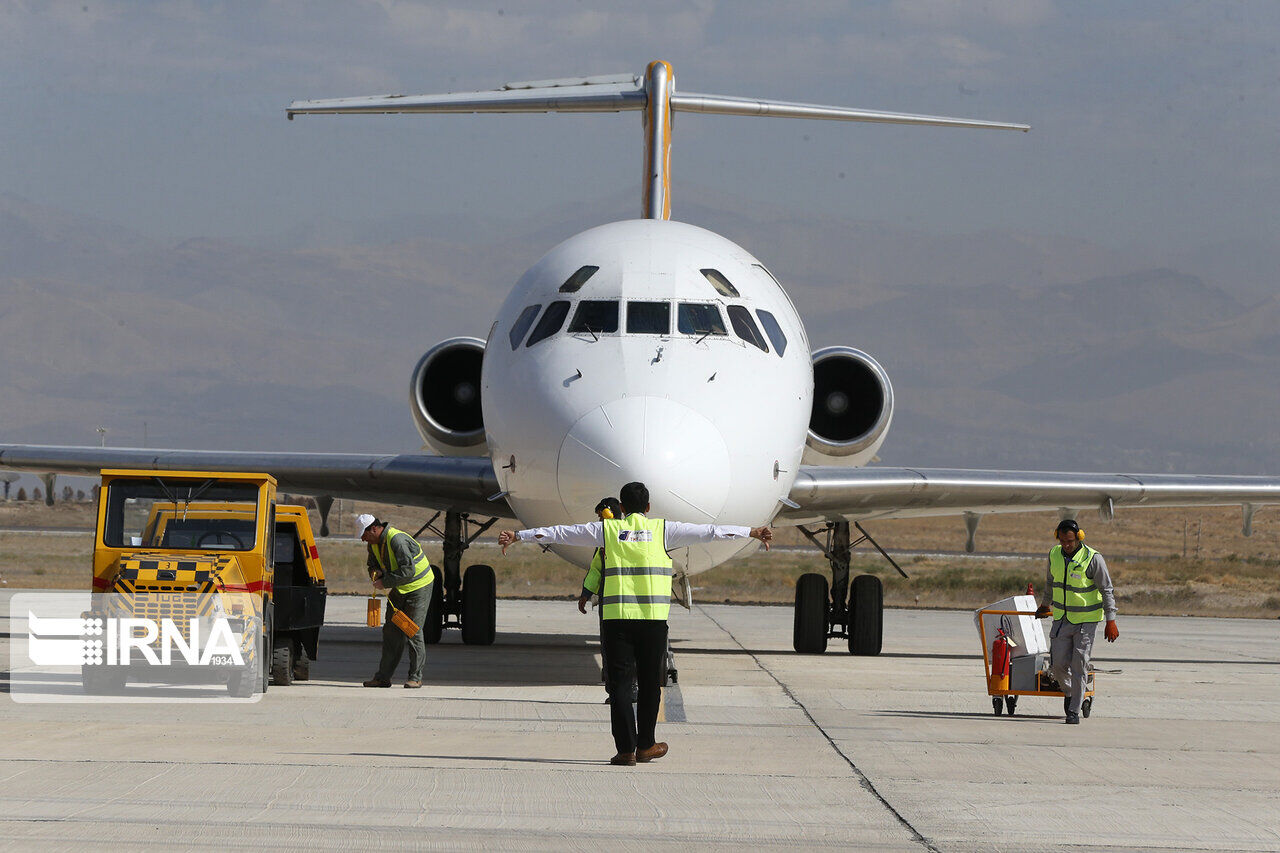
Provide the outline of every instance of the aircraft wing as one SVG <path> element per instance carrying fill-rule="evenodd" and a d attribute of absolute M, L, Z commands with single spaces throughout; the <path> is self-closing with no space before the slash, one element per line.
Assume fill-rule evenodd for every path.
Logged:
<path fill-rule="evenodd" d="M 1098 510 L 1108 519 L 1115 507 L 1156 507 L 1242 505 L 1245 533 L 1250 532 L 1253 509 L 1260 505 L 1280 503 L 1280 477 L 1249 476 L 1076 473 L 922 468 L 802 466 L 778 523 L 807 523 L 844 518 L 850 520 L 1037 511 L 1065 511 Z"/>
<path fill-rule="evenodd" d="M 509 518 L 514 516 L 502 493 L 488 457 L 443 457 L 417 453 L 394 455 L 334 453 L 289 453 L 15 445 L 0 445 L 0 468 L 96 476 L 103 468 L 132 468 L 162 470 L 223 470 L 265 472 L 275 476 L 281 491 L 420 506 Z"/>

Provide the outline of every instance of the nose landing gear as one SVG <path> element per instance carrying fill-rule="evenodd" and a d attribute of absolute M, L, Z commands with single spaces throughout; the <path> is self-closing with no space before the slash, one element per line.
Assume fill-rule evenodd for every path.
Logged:
<path fill-rule="evenodd" d="M 467 567 L 464 575 L 461 569 L 462 555 L 469 546 L 499 519 L 491 518 L 482 523 L 472 520 L 467 513 L 446 511 L 443 531 L 434 524 L 442 514 L 438 511 L 414 535 L 415 539 L 428 529 L 443 539 L 443 558 L 441 566 L 433 566 L 434 576 L 431 610 L 428 615 L 428 624 L 423 627 L 427 644 L 439 643 L 445 628 L 460 628 L 464 644 L 492 645 L 496 635 L 496 579 L 493 567 L 478 564 Z"/>
<path fill-rule="evenodd" d="M 857 522 L 853 523 L 861 535 L 857 540 L 850 542 L 850 521 L 827 522 L 825 540 L 803 526 L 797 527 L 823 554 L 830 562 L 832 578 L 830 586 L 820 573 L 806 573 L 797 580 L 793 629 L 793 648 L 800 653 L 824 653 L 830 637 L 847 639 L 849 652 L 856 655 L 878 655 L 882 649 L 883 619 L 883 587 L 879 578 L 869 574 L 856 576 L 850 585 L 849 578 L 851 550 L 864 541 L 870 542 L 903 577 L 908 576 Z"/>

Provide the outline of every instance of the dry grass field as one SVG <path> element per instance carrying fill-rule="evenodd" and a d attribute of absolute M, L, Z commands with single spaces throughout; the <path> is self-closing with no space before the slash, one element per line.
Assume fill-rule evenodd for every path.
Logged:
<path fill-rule="evenodd" d="M 1242 536 L 1240 509 L 1131 510 L 1104 524 L 1091 512 L 1078 517 L 1090 543 L 1106 556 L 1115 580 L 1121 613 L 1280 618 L 1280 507 L 1259 509 L 1252 538 Z M 987 516 L 978 530 L 978 549 L 987 553 L 1016 553 L 1018 557 L 960 556 L 964 541 L 964 526 L 959 518 L 880 521 L 865 525 L 883 546 L 922 554 L 896 557 L 911 577 L 904 580 L 867 544 L 855 550 L 854 572 L 871 572 L 883 578 L 887 606 L 971 609 L 1007 595 L 1023 592 L 1030 581 L 1040 591 L 1056 514 Z M 0 581 L 7 588 L 82 588 L 88 581 L 95 508 L 90 504 L 44 504 L 0 502 L 0 528 L 27 528 L 33 532 L 0 532 Z M 804 571 L 828 572 L 817 550 L 785 547 L 740 558 L 692 579 L 695 601 L 791 603 L 796 579 Z M 467 552 L 465 563 L 490 563 L 498 572 L 500 597 L 569 598 L 577 595 L 583 571 L 533 547 L 516 547 L 503 557 L 494 543 L 499 525 L 490 530 Z M 351 514 L 369 510 L 402 528 L 415 531 L 431 514 L 419 508 L 343 503 L 334 507 L 332 537 L 321 541 L 321 552 L 331 592 L 367 594 L 364 545 L 351 539 Z M 800 546 L 805 540 L 794 530 L 780 529 L 776 540 L 782 546 Z M 427 541 L 425 548 L 433 562 L 440 561 L 440 543 Z M 79 529 L 80 533 L 38 532 L 49 529 Z"/>

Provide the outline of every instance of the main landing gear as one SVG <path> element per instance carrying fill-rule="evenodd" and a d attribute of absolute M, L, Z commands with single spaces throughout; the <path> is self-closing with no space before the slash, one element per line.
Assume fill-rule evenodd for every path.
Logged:
<path fill-rule="evenodd" d="M 415 539 L 428 529 L 443 539 L 443 558 L 441 566 L 433 565 L 432 601 L 427 624 L 422 626 L 427 644 L 438 643 L 445 628 L 460 628 L 464 644 L 493 645 L 496 633 L 496 580 L 493 567 L 477 563 L 466 568 L 465 576 L 461 570 L 462 554 L 473 542 L 499 519 L 493 517 L 482 523 L 471 520 L 467 513 L 446 510 L 443 531 L 435 525 L 441 514 L 437 513 L 414 534 Z"/>
<path fill-rule="evenodd" d="M 853 523 L 861 535 L 856 541 L 850 542 L 850 521 L 827 522 L 824 541 L 814 532 L 802 526 L 798 528 L 823 554 L 830 562 L 832 579 L 830 585 L 820 573 L 805 573 L 796 582 L 793 634 L 793 648 L 800 653 L 824 653 L 829 638 L 847 638 L 849 653 L 857 655 L 879 655 L 882 645 L 883 607 L 883 587 L 879 578 L 871 574 L 858 575 L 849 582 L 851 548 L 867 540 L 904 576 L 908 576 L 859 524 Z"/>

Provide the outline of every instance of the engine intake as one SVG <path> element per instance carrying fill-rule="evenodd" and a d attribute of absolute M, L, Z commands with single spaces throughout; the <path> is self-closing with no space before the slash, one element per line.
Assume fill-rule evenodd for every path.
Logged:
<path fill-rule="evenodd" d="M 445 455 L 473 455 L 485 451 L 485 436 L 480 392 L 484 342 L 476 338 L 456 337 L 437 344 L 420 359 L 412 374 L 410 393 L 411 409 L 416 428 L 428 446 Z"/>
<path fill-rule="evenodd" d="M 810 424 L 806 441 L 805 462 L 825 461 L 845 465 L 861 465 L 869 461 L 882 443 L 891 420 L 894 406 L 892 386 L 886 372 L 871 356 L 854 348 L 838 346 L 818 350 L 813 356 L 814 392 Z"/>

